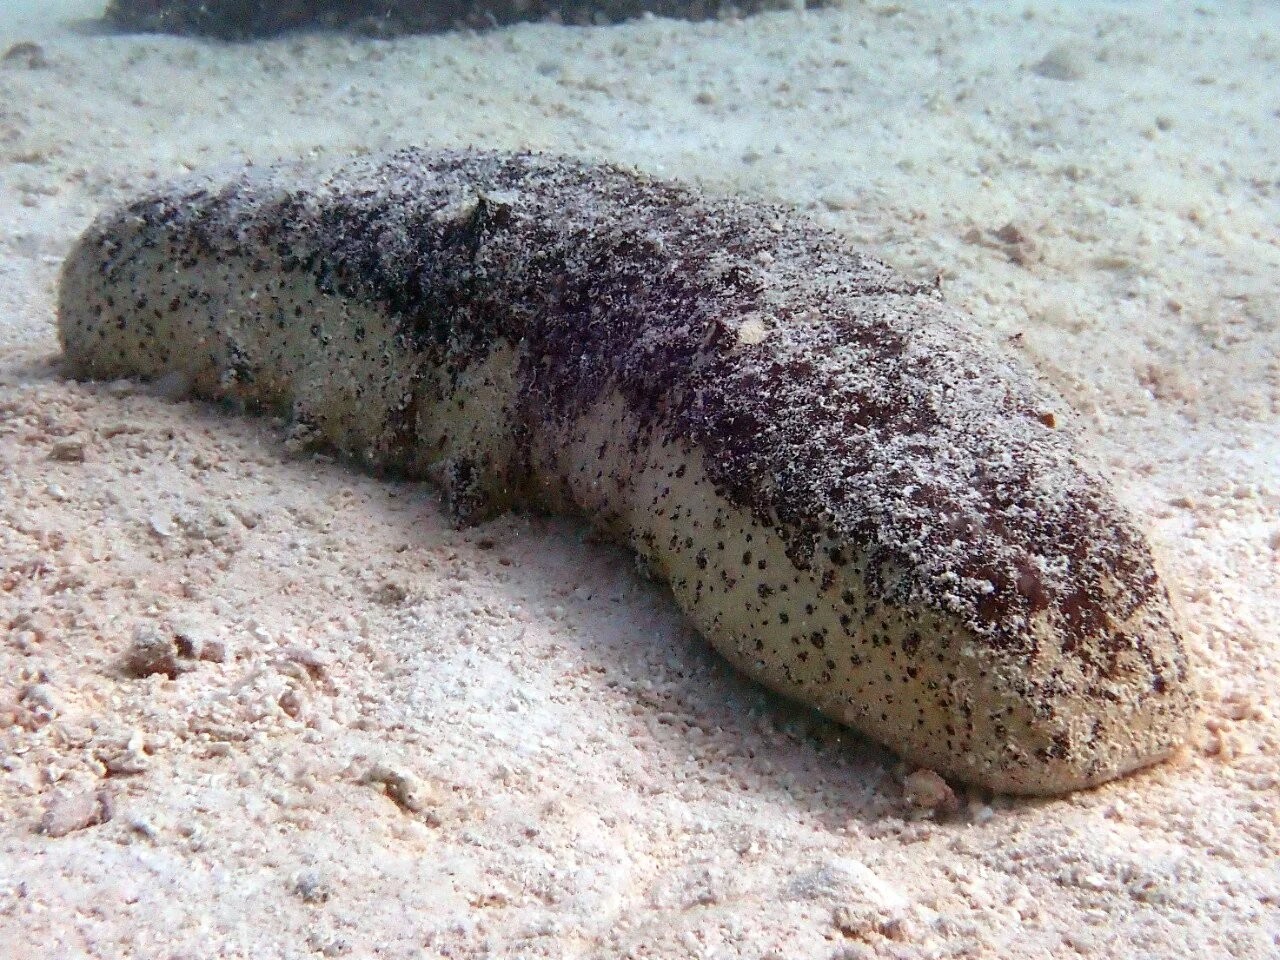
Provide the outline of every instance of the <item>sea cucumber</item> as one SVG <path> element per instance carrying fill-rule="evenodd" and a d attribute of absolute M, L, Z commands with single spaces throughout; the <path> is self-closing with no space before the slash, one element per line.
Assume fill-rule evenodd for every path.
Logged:
<path fill-rule="evenodd" d="M 110 0 L 103 15 L 106 23 L 117 28 L 210 36 L 229 41 L 273 36 L 292 29 L 350 29 L 381 36 L 460 29 L 483 29 L 520 22 L 545 22 L 587 25 L 621 22 L 646 15 L 693 20 L 701 20 L 830 5 L 830 0 L 683 0 L 288 0 Z"/>
<path fill-rule="evenodd" d="M 611 166 L 543 155 L 408 149 L 320 168 L 289 164 L 193 177 L 100 217 L 79 240 L 63 267 L 58 318 L 68 369 L 80 377 L 176 377 L 194 394 L 289 415 L 300 432 L 362 464 L 436 482 L 459 523 L 477 523 L 516 504 L 577 515 L 633 550 L 721 654 L 751 677 L 863 732 L 917 764 L 996 791 L 1047 794 L 1094 785 L 1167 756 L 1184 738 L 1196 700 L 1185 651 L 1145 539 L 1085 458 L 1061 403 L 945 302 L 935 285 L 912 283 L 788 209 L 720 197 Z"/>

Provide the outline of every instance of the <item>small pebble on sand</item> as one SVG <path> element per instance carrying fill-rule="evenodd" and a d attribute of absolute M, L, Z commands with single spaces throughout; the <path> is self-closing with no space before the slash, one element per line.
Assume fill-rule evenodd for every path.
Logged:
<path fill-rule="evenodd" d="M 58 838 L 83 829 L 103 823 L 112 818 L 112 804 L 110 794 L 105 790 L 83 790 L 73 793 L 59 792 L 51 799 L 37 828 L 38 832 L 53 838 Z"/>
<path fill-rule="evenodd" d="M 433 806 L 439 801 L 433 791 L 422 781 L 410 772 L 379 763 L 372 766 L 362 779 L 362 782 L 381 786 L 389 797 L 406 811 L 414 813 L 423 813 L 429 806 Z"/>
<path fill-rule="evenodd" d="M 958 807 L 958 800 L 953 790 L 942 777 L 932 770 L 921 769 L 907 776 L 903 782 L 904 799 L 914 809 L 942 814 L 955 811 Z"/>
<path fill-rule="evenodd" d="M 52 447 L 49 455 L 51 460 L 70 463 L 83 463 L 86 458 L 86 450 L 85 445 L 82 441 L 72 440 L 65 440 L 55 443 Z"/>
<path fill-rule="evenodd" d="M 1050 50 L 1032 67 L 1032 71 L 1039 76 L 1060 81 L 1073 81 L 1081 79 L 1083 72 L 1079 59 L 1071 50 L 1063 46 L 1056 46 Z"/>
<path fill-rule="evenodd" d="M 132 643 L 123 658 L 122 667 L 128 675 L 139 678 L 155 674 L 164 674 L 172 679 L 178 675 L 177 649 L 173 641 L 146 627 L 141 627 L 136 632 Z"/>
<path fill-rule="evenodd" d="M 28 69 L 44 69 L 50 66 L 45 50 L 41 45 L 30 41 L 20 41 L 11 45 L 0 58 L 0 62 L 7 66 L 22 67 Z"/>

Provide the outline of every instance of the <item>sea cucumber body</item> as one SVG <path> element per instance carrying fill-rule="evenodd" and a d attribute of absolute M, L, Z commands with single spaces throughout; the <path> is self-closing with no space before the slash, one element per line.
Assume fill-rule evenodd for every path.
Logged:
<path fill-rule="evenodd" d="M 1077 450 L 1059 402 L 966 325 L 933 288 L 914 285 L 786 210 L 718 198 L 607 166 L 533 155 L 407 150 L 320 170 L 285 166 L 191 179 L 100 217 L 67 258 L 60 295 L 60 330 L 70 368 L 86 377 L 178 377 L 196 396 L 231 399 L 291 415 L 299 432 L 366 464 L 435 480 L 461 522 L 479 521 L 518 502 L 580 515 L 635 551 L 719 651 L 747 674 L 868 734 L 913 761 L 994 790 L 1047 794 L 1095 784 L 1166 756 L 1183 737 L 1193 707 L 1185 654 L 1145 540 Z"/>

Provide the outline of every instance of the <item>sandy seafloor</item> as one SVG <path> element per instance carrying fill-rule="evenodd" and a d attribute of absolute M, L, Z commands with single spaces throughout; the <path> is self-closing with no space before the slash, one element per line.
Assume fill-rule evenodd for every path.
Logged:
<path fill-rule="evenodd" d="M 774 957 L 1278 957 L 1280 946 L 1280 8 L 1272 3 L 854 3 L 842 10 L 709 24 L 652 21 L 590 31 L 543 26 L 385 42 L 310 35 L 245 46 L 95 32 L 89 0 L 0 7 L 0 44 L 38 42 L 47 65 L 0 64 L 0 956 L 11 957 Z M 546 149 L 608 159 L 722 190 L 789 202 L 915 277 L 942 275 L 946 294 L 1060 389 L 1160 553 L 1205 690 L 1203 719 L 1177 762 L 1085 794 L 1036 802 L 961 792 L 958 812 L 937 817 L 908 804 L 894 757 L 736 679 L 684 624 L 665 591 L 636 577 L 628 558 L 571 523 L 525 515 L 455 532 L 427 486 L 372 480 L 335 463 L 289 456 L 278 425 L 158 396 L 135 384 L 73 384 L 58 372 L 53 303 L 60 258 L 96 211 L 192 167 L 242 158 L 340 154 L 407 143 Z M 137 633 L 181 634 L 207 657 L 183 659 L 177 677 L 130 678 L 119 663 Z"/>

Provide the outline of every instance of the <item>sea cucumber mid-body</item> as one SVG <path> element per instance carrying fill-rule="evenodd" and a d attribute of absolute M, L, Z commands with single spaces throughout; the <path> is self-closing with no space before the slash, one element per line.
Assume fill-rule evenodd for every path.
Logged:
<path fill-rule="evenodd" d="M 60 331 L 70 369 L 84 377 L 177 377 L 196 394 L 286 413 L 305 431 L 358 462 L 436 481 L 459 521 L 479 521 L 518 502 L 580 516 L 635 551 L 715 648 L 744 672 L 946 775 L 1001 791 L 1048 794 L 1096 784 L 1164 757 L 1182 740 L 1194 708 L 1186 655 L 1145 538 L 1081 455 L 1059 403 L 944 302 L 934 286 L 913 284 L 789 210 L 703 194 L 611 166 L 537 155 L 409 149 L 322 169 L 285 165 L 189 179 L 98 218 L 66 260 L 60 294 Z"/>

